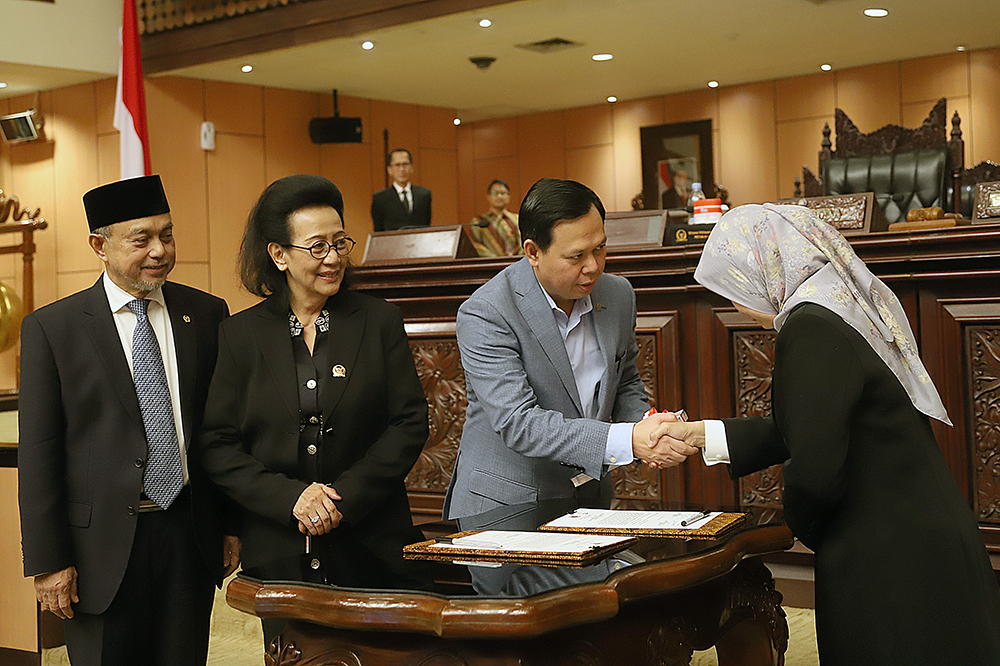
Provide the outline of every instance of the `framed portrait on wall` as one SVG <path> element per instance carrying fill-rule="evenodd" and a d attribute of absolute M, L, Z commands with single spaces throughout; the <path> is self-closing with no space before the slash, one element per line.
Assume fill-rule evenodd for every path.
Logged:
<path fill-rule="evenodd" d="M 700 182 L 708 198 L 714 196 L 714 168 L 712 154 L 712 131 L 710 118 L 703 120 L 659 125 L 640 128 L 643 193 L 643 207 L 648 210 L 685 208 L 693 182 Z"/>

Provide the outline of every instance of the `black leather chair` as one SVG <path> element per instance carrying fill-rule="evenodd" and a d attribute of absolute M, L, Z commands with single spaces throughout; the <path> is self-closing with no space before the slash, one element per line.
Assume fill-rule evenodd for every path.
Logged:
<path fill-rule="evenodd" d="M 974 184 L 971 196 L 963 190 L 961 179 L 964 169 L 964 143 L 961 137 L 960 120 L 956 111 L 952 124 L 951 138 L 946 137 L 946 100 L 941 98 L 921 126 L 912 130 L 890 124 L 869 134 L 862 134 L 841 109 L 836 109 L 837 151 L 831 150 L 829 125 L 824 128 L 819 160 L 821 178 L 817 178 L 807 167 L 803 167 L 804 196 L 873 192 L 889 223 L 906 220 L 907 212 L 914 209 L 938 206 L 949 212 L 964 210 L 966 196 L 970 199 L 967 208 L 971 212 Z M 796 196 L 803 196 L 803 189 L 796 180 Z"/>
<path fill-rule="evenodd" d="M 944 147 L 910 152 L 850 157 L 837 157 L 826 160 L 823 164 L 821 173 L 825 194 L 847 194 L 863 192 L 873 192 L 877 203 L 882 209 L 888 223 L 905 221 L 908 210 L 937 206 L 950 211 L 951 175 L 951 163 L 949 150 Z"/>

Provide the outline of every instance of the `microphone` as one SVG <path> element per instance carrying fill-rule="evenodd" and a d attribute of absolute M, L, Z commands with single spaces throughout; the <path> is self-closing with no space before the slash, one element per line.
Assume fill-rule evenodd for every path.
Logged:
<path fill-rule="evenodd" d="M 461 226 L 466 226 L 482 228 L 486 228 L 490 225 L 489 221 L 480 217 L 477 222 L 468 223 Z"/>

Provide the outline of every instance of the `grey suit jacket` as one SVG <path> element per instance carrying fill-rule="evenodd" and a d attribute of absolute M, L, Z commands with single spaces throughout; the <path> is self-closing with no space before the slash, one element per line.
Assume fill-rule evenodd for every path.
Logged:
<path fill-rule="evenodd" d="M 458 309 L 457 337 L 466 378 L 468 407 L 455 470 L 445 501 L 445 518 L 467 517 L 505 505 L 574 496 L 572 477 L 582 471 L 599 480 L 603 476 L 607 436 L 612 422 L 635 422 L 649 409 L 644 383 L 638 374 L 635 332 L 636 309 L 634 292 L 626 279 L 604 273 L 592 293 L 594 323 L 607 368 L 599 386 L 597 419 L 584 418 L 578 391 L 566 350 L 552 311 L 526 257 L 506 268 L 477 291 Z M 602 497 L 611 498 L 610 478 L 604 478 Z"/>

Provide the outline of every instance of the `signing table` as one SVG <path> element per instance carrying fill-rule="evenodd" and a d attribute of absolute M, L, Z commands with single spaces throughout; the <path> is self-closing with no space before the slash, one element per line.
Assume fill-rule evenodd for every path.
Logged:
<path fill-rule="evenodd" d="M 467 593 L 440 594 L 401 590 L 365 590 L 237 577 L 227 588 L 229 605 L 262 618 L 287 618 L 289 623 L 268 649 L 267 664 L 435 666 L 531 664 L 658 665 L 689 664 L 692 651 L 716 647 L 720 665 L 782 665 L 788 634 L 780 596 L 760 556 L 790 548 L 794 539 L 776 511 L 752 511 L 742 525 L 714 539 L 641 538 L 631 551 L 582 569 L 509 564 L 494 567 L 441 564 L 438 573 L 455 580 L 459 571 L 469 583 Z M 532 529 L 576 507 L 557 502 L 503 508 L 458 523 L 461 529 Z"/>

